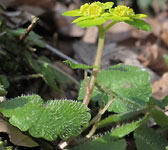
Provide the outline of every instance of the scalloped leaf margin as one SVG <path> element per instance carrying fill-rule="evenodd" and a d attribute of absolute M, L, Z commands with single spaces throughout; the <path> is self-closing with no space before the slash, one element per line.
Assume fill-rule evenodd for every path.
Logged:
<path fill-rule="evenodd" d="M 88 113 L 89 109 L 85 105 L 79 102 L 68 100 L 50 100 L 44 103 L 40 96 L 36 95 L 32 95 L 28 96 L 23 96 L 19 97 L 0 103 L 0 112 L 6 117 L 10 118 L 9 121 L 11 124 L 17 127 L 22 131 L 27 131 L 34 137 L 39 138 L 43 138 L 50 141 L 55 140 L 58 136 L 62 139 L 67 139 L 71 137 L 71 136 L 75 136 L 79 135 L 82 131 L 82 128 L 87 126 L 91 116 L 89 112 Z"/>
<path fill-rule="evenodd" d="M 113 111 L 117 113 L 119 113 L 134 110 L 147 106 L 147 104 L 151 95 L 152 91 L 151 85 L 149 82 L 150 77 L 146 70 L 139 68 L 139 67 L 120 64 L 113 66 L 105 70 L 100 71 L 97 77 L 97 81 L 96 81 L 98 85 L 93 91 L 91 97 L 91 99 L 98 100 L 102 99 L 102 101 L 106 102 L 111 99 L 111 95 L 115 96 L 117 98 L 112 103 L 108 109 L 109 112 Z M 82 100 L 84 97 L 84 83 L 81 83 L 80 92 L 79 90 L 78 100 Z M 104 99 L 101 97 L 105 94 L 107 94 L 106 98 Z"/>

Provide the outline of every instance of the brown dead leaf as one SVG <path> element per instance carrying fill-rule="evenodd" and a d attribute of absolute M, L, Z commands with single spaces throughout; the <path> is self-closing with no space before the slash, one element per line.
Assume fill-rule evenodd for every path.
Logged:
<path fill-rule="evenodd" d="M 161 100 L 167 96 L 168 94 L 168 73 L 165 73 L 160 80 L 155 82 L 152 86 L 152 96 L 156 99 Z"/>
<path fill-rule="evenodd" d="M 56 3 L 55 7 L 54 8 L 53 7 L 54 15 L 55 24 L 58 30 L 58 32 L 62 34 L 63 35 L 73 37 L 81 37 L 83 36 L 85 31 L 84 29 L 79 27 L 79 26 L 74 25 L 76 24 L 72 24 L 73 18 L 66 16 L 62 16 L 62 13 L 66 11 L 67 11 L 67 10 L 66 6 L 61 3 Z"/>
<path fill-rule="evenodd" d="M 84 35 L 82 40 L 87 43 L 92 43 L 92 44 L 96 43 L 98 35 L 98 28 L 97 27 L 93 27 L 91 28 L 87 28 L 85 34 L 86 35 Z"/>
<path fill-rule="evenodd" d="M 168 47 L 168 20 L 167 20 L 163 23 L 162 27 L 162 31 L 161 38 Z"/>
<path fill-rule="evenodd" d="M 110 31 L 108 31 L 105 39 L 106 43 L 110 43 L 111 41 L 115 42 L 119 42 L 127 39 L 131 37 L 132 37 L 132 27 L 129 25 L 125 23 L 121 22 L 122 23 L 118 23 L 118 24 L 113 26 L 113 27 L 108 30 Z"/>
<path fill-rule="evenodd" d="M 0 132 L 3 132 L 8 134 L 9 136 L 10 141 L 14 144 L 19 146 L 30 147 L 35 147 L 39 146 L 38 144 L 29 137 L 23 134 L 22 133 L 20 130 L 15 127 L 11 125 L 6 121 L 2 119 L 0 119 Z"/>
<path fill-rule="evenodd" d="M 153 18 L 149 17 L 144 20 L 149 24 L 150 24 L 150 25 L 152 29 L 152 31 L 151 31 L 156 37 L 160 36 L 162 26 L 161 28 L 161 24 L 162 24 L 157 18 Z M 145 33 L 149 33 L 151 32 L 147 32 Z"/>
<path fill-rule="evenodd" d="M 168 72 L 168 67 L 163 57 L 164 54 L 168 53 L 166 50 L 158 46 L 160 45 L 156 44 L 150 45 L 151 44 L 147 45 L 145 49 L 144 50 L 143 55 L 142 53 L 139 57 L 139 59 L 144 65 L 145 66 L 150 68 L 156 72 L 160 75 L 161 75 L 166 72 Z"/>

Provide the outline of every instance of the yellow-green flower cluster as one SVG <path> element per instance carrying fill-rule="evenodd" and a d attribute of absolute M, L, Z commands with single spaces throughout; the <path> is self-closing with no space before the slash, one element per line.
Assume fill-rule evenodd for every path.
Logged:
<path fill-rule="evenodd" d="M 111 14 L 117 16 L 122 17 L 134 17 L 135 15 L 135 14 L 132 8 L 127 7 L 127 6 L 120 5 L 116 7 L 115 7 L 113 11 L 110 11 L 113 13 Z"/>
<path fill-rule="evenodd" d="M 71 23 L 75 23 L 81 27 L 90 27 L 103 24 L 107 21 L 110 20 L 116 23 L 122 21 L 128 23 L 128 21 L 136 21 L 139 19 L 147 17 L 147 15 L 143 14 L 135 14 L 133 10 L 133 9 L 123 5 L 118 5 L 118 6 L 113 8 L 113 2 L 108 2 L 104 3 L 98 2 L 94 2 L 92 3 L 86 3 L 79 8 L 81 9 L 78 9 L 70 11 L 63 13 L 63 15 L 68 16 L 79 16 Z"/>
<path fill-rule="evenodd" d="M 100 2 L 94 2 L 90 4 L 88 3 L 85 4 L 80 7 L 80 12 L 83 16 L 93 18 L 99 17 L 104 13 L 106 9 L 112 8 L 113 4 L 113 2 L 102 3 Z"/>

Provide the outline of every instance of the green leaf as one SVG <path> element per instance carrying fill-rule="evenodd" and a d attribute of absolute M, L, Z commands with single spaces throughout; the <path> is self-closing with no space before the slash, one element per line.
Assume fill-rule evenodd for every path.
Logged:
<path fill-rule="evenodd" d="M 110 131 L 109 135 L 115 139 L 121 138 L 127 135 L 132 132 L 136 129 L 146 120 L 147 116 L 146 116 L 142 118 L 137 121 L 125 124 L 121 126 L 118 126 Z"/>
<path fill-rule="evenodd" d="M 168 66 L 168 54 L 164 54 L 163 56 L 166 63 Z"/>
<path fill-rule="evenodd" d="M 116 97 L 116 99 L 111 105 L 108 109 L 109 111 L 122 112 L 131 110 L 144 107 L 146 106 L 150 96 L 151 96 L 151 85 L 149 82 L 150 77 L 146 71 L 139 68 L 135 66 L 126 66 L 121 64 L 110 67 L 109 69 L 101 71 L 98 75 L 97 80 L 97 82 L 102 89 L 109 94 L 109 93 Z"/>
<path fill-rule="evenodd" d="M 10 84 L 6 76 L 4 75 L 0 75 L 0 82 L 3 86 L 5 89 L 9 87 Z"/>
<path fill-rule="evenodd" d="M 6 91 L 1 84 L 0 82 L 0 96 L 5 96 L 7 92 Z"/>
<path fill-rule="evenodd" d="M 71 137 L 71 136 L 75 136 L 79 135 L 82 131 L 82 128 L 87 126 L 90 119 L 90 114 L 88 113 L 89 109 L 83 104 L 82 103 L 68 100 L 50 100 L 45 103 L 44 102 L 39 95 L 31 95 L 29 96 L 23 96 L 12 99 L 1 103 L 0 106 L 0 111 L 4 116 L 9 118 L 9 122 L 13 125 L 17 127 L 22 131 L 27 131 L 34 137 L 39 138 L 43 138 L 47 140 L 51 141 L 57 138 L 58 136 L 63 139 L 67 139 Z"/>
<path fill-rule="evenodd" d="M 96 86 L 94 88 L 94 92 L 93 90 L 91 97 L 91 100 L 95 101 L 99 101 L 101 104 L 102 100 L 102 96 L 104 95 L 101 90 L 100 92 Z M 83 80 L 80 84 L 80 89 L 78 94 L 78 98 L 76 99 L 80 100 L 83 100 L 85 95 L 85 83 Z M 88 82 L 90 78 L 88 76 Z"/>
<path fill-rule="evenodd" d="M 149 82 L 150 77 L 146 71 L 139 68 L 135 66 L 126 66 L 121 64 L 110 67 L 109 69 L 108 69 L 100 71 L 97 77 L 97 81 L 96 81 L 98 85 L 93 91 L 91 98 L 95 97 L 94 98 L 102 93 L 102 95 L 105 93 L 109 95 L 104 103 L 108 103 L 106 102 L 111 99 L 111 96 L 117 97 L 116 98 L 112 103 L 108 109 L 108 111 L 113 111 L 118 113 L 127 111 L 136 110 L 143 107 L 147 106 L 147 102 L 148 102 L 152 92 L 151 85 Z M 78 99 L 83 99 L 84 93 L 84 84 L 81 84 L 81 87 L 79 93 Z"/>
<path fill-rule="evenodd" d="M 64 16 L 82 16 L 81 12 L 80 14 L 80 9 L 74 9 L 76 10 L 67 11 L 62 14 Z"/>
<path fill-rule="evenodd" d="M 42 41 L 42 37 L 37 34 L 33 31 L 31 31 L 25 39 L 26 40 L 40 47 L 45 48 L 45 43 Z M 9 30 L 9 29 L 6 31 L 13 35 L 18 37 L 24 33 L 26 29 L 22 28 L 20 28 L 16 30 Z"/>
<path fill-rule="evenodd" d="M 42 74 L 43 80 L 44 78 L 45 83 L 55 90 L 58 91 L 59 91 L 59 89 L 57 85 L 56 81 L 61 85 L 64 87 L 66 87 L 66 77 L 51 67 L 51 63 L 49 59 L 48 58 L 43 56 L 38 59 L 39 60 L 34 60 L 29 53 L 25 53 L 25 56 L 32 67 L 36 72 Z"/>
<path fill-rule="evenodd" d="M 166 96 L 161 102 L 162 106 L 165 108 L 167 105 L 168 107 L 168 96 Z"/>
<path fill-rule="evenodd" d="M 81 28 L 85 28 L 94 26 L 101 25 L 106 22 L 106 19 L 102 17 L 98 17 L 100 18 L 93 18 L 95 19 L 91 18 L 93 19 L 88 19 L 81 21 L 77 22 L 77 25 L 81 27 Z"/>
<path fill-rule="evenodd" d="M 32 30 L 26 38 L 27 41 L 28 39 L 28 41 L 33 43 L 38 46 L 42 48 L 45 48 L 46 45 L 45 44 L 42 40 L 42 39 L 43 38 L 34 32 Z"/>
<path fill-rule="evenodd" d="M 137 19 L 132 20 L 134 21 L 124 21 L 128 24 L 129 24 L 134 27 L 138 29 L 144 30 L 147 31 L 151 31 L 152 30 L 150 25 L 143 20 Z"/>
<path fill-rule="evenodd" d="M 72 69 L 88 69 L 99 68 L 99 66 L 90 66 L 83 64 L 76 64 L 69 60 L 62 61 L 65 62 L 63 63 L 69 64 Z"/>
<path fill-rule="evenodd" d="M 98 127 L 99 128 L 100 128 L 111 125 L 113 123 L 117 123 L 130 120 L 131 119 L 137 116 L 142 113 L 142 111 L 145 109 L 139 109 L 141 110 L 131 111 L 130 111 L 118 114 L 111 115 L 107 117 L 103 120 L 99 122 Z"/>
<path fill-rule="evenodd" d="M 152 97 L 151 96 L 150 100 L 148 104 L 150 108 L 151 108 L 158 106 L 161 110 L 163 110 L 167 107 L 165 106 L 168 106 L 168 96 L 166 96 L 163 100 L 159 101 Z"/>
<path fill-rule="evenodd" d="M 164 128 L 164 127 L 168 127 L 168 116 L 163 112 L 162 111 L 155 108 L 153 108 L 151 112 L 151 115 L 152 117 L 158 125 Z"/>
<path fill-rule="evenodd" d="M 125 150 L 126 148 L 126 141 L 123 139 L 117 141 L 113 141 L 109 139 L 105 139 L 107 138 L 104 136 L 97 138 L 94 140 L 84 143 L 85 144 L 80 144 L 80 145 L 73 148 L 71 149 L 74 150 Z"/>
<path fill-rule="evenodd" d="M 149 17 L 145 14 L 136 14 L 134 17 L 134 19 L 139 19 Z"/>
<path fill-rule="evenodd" d="M 165 148 L 168 144 L 168 142 L 165 137 L 161 136 L 161 135 L 156 133 L 153 129 L 145 127 L 146 126 L 143 126 L 139 128 L 134 132 L 134 136 L 136 144 L 137 150 L 165 150 Z"/>
<path fill-rule="evenodd" d="M 78 17 L 77 19 L 73 20 L 72 24 L 73 23 L 75 23 L 88 19 L 88 17 Z"/>
<path fill-rule="evenodd" d="M 111 149 L 118 150 L 123 149 L 125 150 L 126 146 L 126 144 L 124 144 L 124 147 L 120 147 L 121 145 L 123 146 L 123 144 L 120 145 L 117 140 L 127 135 L 132 132 L 140 126 L 146 118 L 147 117 L 144 117 L 139 120 L 131 123 L 125 124 L 121 126 L 118 126 L 114 129 L 113 129 L 109 132 L 104 135 L 99 137 L 94 140 L 87 142 L 79 146 L 77 146 L 71 150 L 105 150 L 110 148 Z M 117 142 L 118 143 L 118 147 L 114 146 L 116 147 L 112 146 Z"/>
<path fill-rule="evenodd" d="M 130 17 L 126 17 L 112 16 L 109 16 L 105 17 L 105 19 L 114 21 L 118 22 L 123 21 L 130 20 Z"/>

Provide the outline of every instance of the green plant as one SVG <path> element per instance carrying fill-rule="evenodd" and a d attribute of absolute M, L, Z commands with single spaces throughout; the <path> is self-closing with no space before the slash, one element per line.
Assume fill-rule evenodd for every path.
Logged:
<path fill-rule="evenodd" d="M 135 14 L 132 8 L 120 5 L 113 8 L 113 2 L 102 3 L 99 2 L 87 3 L 83 5 L 78 9 L 63 13 L 62 15 L 78 17 L 72 22 L 81 27 L 87 27 L 98 26 L 99 30 L 99 35 L 97 52 L 93 66 L 89 66 L 81 64 L 75 64 L 68 60 L 64 62 L 70 65 L 73 69 L 84 69 L 84 81 L 81 82 L 78 98 L 79 101 L 64 100 L 50 100 L 45 103 L 39 95 L 32 95 L 17 97 L 7 101 L 0 103 L 0 111 L 3 115 L 5 117 L 9 118 L 9 122 L 13 125 L 17 127 L 22 131 L 27 131 L 32 136 L 38 138 L 43 138 L 49 141 L 57 140 L 59 136 L 63 140 L 59 144 L 60 148 L 62 148 L 69 144 L 71 150 L 101 150 L 106 149 L 125 150 L 127 146 L 127 143 L 124 137 L 132 132 L 134 132 L 135 143 L 138 150 L 144 149 L 159 150 L 164 150 L 168 144 L 168 142 L 162 133 L 168 129 L 168 118 L 163 111 L 168 101 L 166 97 L 161 103 L 151 98 L 151 86 L 148 73 L 144 70 L 134 66 L 126 66 L 122 64 L 119 64 L 100 71 L 102 53 L 104 45 L 104 38 L 106 33 L 111 27 L 119 22 L 124 22 L 142 30 L 150 31 L 151 29 L 150 25 L 140 19 L 148 16 L 141 14 Z M 38 58 L 46 62 L 43 66 L 38 66 L 37 62 L 33 60 L 31 55 L 25 51 L 24 56 L 37 72 L 43 73 L 49 61 L 43 58 Z M 92 116 L 90 121 L 91 115 L 87 106 L 91 100 L 93 106 L 96 101 L 99 105 L 99 109 L 97 114 Z M 159 133 L 147 126 L 149 118 L 153 118 L 157 125 Z M 48 83 L 52 83 L 53 80 L 48 80 L 50 75 L 55 76 L 48 69 L 46 74 L 42 76 Z M 93 69 L 90 77 L 87 76 L 88 69 Z M 105 112 L 109 115 L 106 117 L 102 116 Z M 99 134 L 95 135 L 97 128 Z M 108 21 L 112 21 L 108 24 L 104 24 Z M 95 107 L 93 107 L 91 111 L 95 111 Z M 12 32 L 12 34 L 19 34 L 16 32 Z M 82 104 L 80 100 L 84 100 Z M 80 138 L 76 138 L 79 134 Z M 40 145 L 42 144 L 38 141 Z"/>

